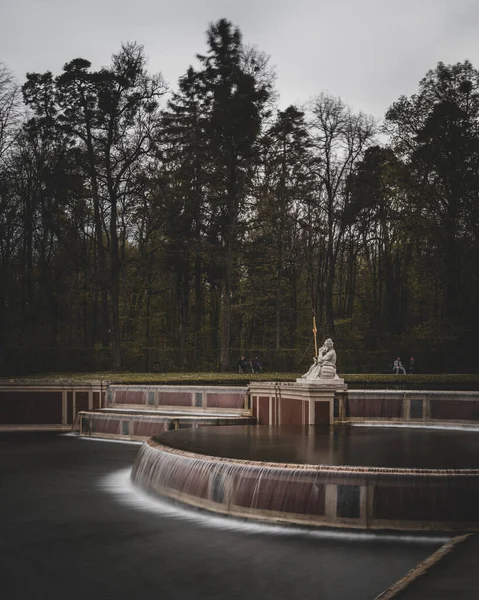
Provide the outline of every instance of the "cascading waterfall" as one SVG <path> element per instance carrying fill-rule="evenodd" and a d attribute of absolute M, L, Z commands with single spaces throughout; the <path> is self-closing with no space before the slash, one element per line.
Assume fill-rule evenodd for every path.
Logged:
<path fill-rule="evenodd" d="M 79 429 L 81 435 L 110 438 L 115 437 L 123 439 L 144 439 L 167 430 L 218 425 L 233 425 L 252 424 L 256 421 L 245 408 L 246 402 L 247 388 L 236 387 L 174 386 L 142 385 L 111 385 L 107 388 L 105 407 L 95 411 L 79 411 Z"/>
<path fill-rule="evenodd" d="M 143 406 L 150 409 L 166 407 L 205 409 L 214 409 L 244 410 L 248 388 L 242 387 L 198 386 L 164 385 L 109 385 L 107 392 L 107 406 L 112 408 L 122 406 L 138 407 Z"/>
<path fill-rule="evenodd" d="M 141 448 L 132 473 L 133 481 L 150 492 L 194 506 L 238 517 L 306 524 L 371 529 L 460 530 L 479 530 L 477 507 L 479 500 L 479 448 L 477 434 L 470 433 L 468 440 L 461 439 L 462 432 L 431 432 L 422 440 L 426 442 L 422 454 L 415 455 L 414 449 L 421 446 L 422 432 L 407 432 L 395 430 L 381 453 L 381 445 L 362 428 L 358 435 L 349 428 L 333 433 L 324 429 L 309 437 L 319 448 L 322 464 L 310 464 L 303 462 L 276 462 L 269 460 L 276 453 L 284 460 L 284 453 L 278 445 L 281 439 L 281 428 L 255 427 L 259 431 L 247 439 L 241 428 L 219 428 L 165 433 L 146 443 Z M 455 452 L 469 442 L 475 449 L 461 465 Z M 227 443 L 228 437 L 244 437 L 244 455 L 257 455 L 257 460 L 241 459 L 241 444 Z M 298 445 L 303 450 L 303 461 L 314 456 L 302 440 Z M 208 448 L 218 451 L 223 444 L 228 448 L 221 455 L 208 453 Z M 301 451 L 290 454 L 297 461 L 301 461 Z M 440 456 L 436 455 L 441 444 L 447 450 Z M 263 436 L 271 441 L 262 447 L 260 442 Z M 391 448 L 396 449 L 397 456 L 391 456 Z M 447 447 L 453 454 L 448 456 Z"/>

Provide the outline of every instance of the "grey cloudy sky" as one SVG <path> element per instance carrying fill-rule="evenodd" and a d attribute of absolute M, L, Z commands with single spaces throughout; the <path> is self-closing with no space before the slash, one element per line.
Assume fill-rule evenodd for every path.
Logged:
<path fill-rule="evenodd" d="M 189 65 L 195 63 L 195 54 L 205 50 L 205 32 L 210 22 L 225 17 L 241 28 L 245 44 L 253 44 L 270 55 L 278 76 L 277 83 L 282 108 L 291 103 L 301 103 L 323 91 L 339 96 L 354 109 L 368 112 L 379 118 L 400 95 L 414 93 L 420 79 L 440 61 L 451 64 L 468 58 L 479 69 L 479 2 L 473 0 L 0 0 L 0 58 L 14 73 L 21 84 L 26 72 L 51 70 L 55 74 L 60 72 L 63 64 L 78 56 L 90 60 L 95 68 L 109 64 L 111 54 L 118 50 L 122 41 L 136 41 L 144 45 L 151 71 L 161 71 L 172 88 Z"/>

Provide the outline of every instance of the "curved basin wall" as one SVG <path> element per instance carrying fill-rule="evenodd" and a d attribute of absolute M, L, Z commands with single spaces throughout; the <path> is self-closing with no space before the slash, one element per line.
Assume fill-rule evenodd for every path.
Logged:
<path fill-rule="evenodd" d="M 254 462 L 200 455 L 182 451 L 149 440 L 141 448 L 132 473 L 133 481 L 150 492 L 197 507 L 238 517 L 303 524 L 372 529 L 438 530 L 479 530 L 479 470 L 416 470 L 356 467 L 321 466 Z"/>
<path fill-rule="evenodd" d="M 160 415 L 126 412 L 119 413 L 95 412 L 80 411 L 79 435 L 83 436 L 107 438 L 115 438 L 137 440 L 145 440 L 164 431 L 175 429 L 183 429 L 209 426 L 240 425 L 252 425 L 256 421 L 251 417 L 229 416 L 219 416 L 199 414 L 181 415 Z"/>
<path fill-rule="evenodd" d="M 162 409 L 168 408 L 172 409 L 193 410 L 201 409 L 218 411 L 223 410 L 230 412 L 244 413 L 247 405 L 248 388 L 244 387 L 157 385 L 109 385 L 107 393 L 107 407 L 112 408 L 135 408 L 144 407 L 150 410 L 157 408 Z"/>

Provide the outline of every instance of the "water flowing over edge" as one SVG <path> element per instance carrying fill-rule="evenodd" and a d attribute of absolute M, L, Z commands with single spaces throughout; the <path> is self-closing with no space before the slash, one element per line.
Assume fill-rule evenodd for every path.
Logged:
<path fill-rule="evenodd" d="M 102 479 L 99 486 L 114 497 L 116 501 L 138 510 L 150 512 L 162 517 L 171 518 L 190 522 L 199 526 L 255 535 L 261 534 L 291 537 L 299 537 L 329 540 L 344 540 L 358 542 L 370 541 L 427 544 L 443 544 L 450 540 L 452 536 L 444 536 L 417 534 L 392 534 L 357 531 L 348 531 L 329 529 L 316 529 L 308 527 L 286 526 L 250 521 L 228 516 L 217 516 L 198 509 L 190 509 L 178 503 L 168 501 L 159 497 L 152 496 L 135 485 L 131 479 L 131 468 L 114 472 Z"/>

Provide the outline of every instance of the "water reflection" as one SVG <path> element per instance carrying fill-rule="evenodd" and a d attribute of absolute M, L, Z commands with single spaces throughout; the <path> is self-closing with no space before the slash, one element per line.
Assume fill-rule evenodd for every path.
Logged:
<path fill-rule="evenodd" d="M 426 429 L 335 426 L 280 426 L 264 427 L 236 426 L 232 427 L 209 427 L 168 432 L 155 437 L 157 441 L 178 449 L 208 455 L 265 462 L 383 467 L 396 468 L 436 469 L 479 468 L 479 432 Z"/>

